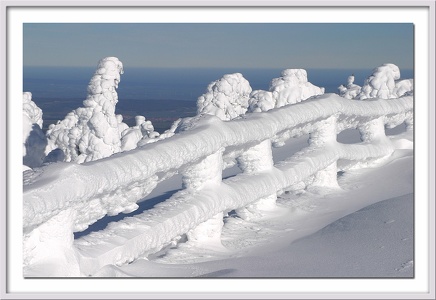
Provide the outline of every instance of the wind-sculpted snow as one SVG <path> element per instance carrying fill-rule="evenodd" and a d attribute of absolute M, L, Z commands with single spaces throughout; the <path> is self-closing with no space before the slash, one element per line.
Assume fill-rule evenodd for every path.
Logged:
<path fill-rule="evenodd" d="M 178 170 L 183 173 L 183 169 L 194 163 L 215 153 L 223 148 L 237 154 L 237 149 L 247 149 L 267 139 L 271 139 L 272 143 L 280 143 L 283 139 L 313 132 L 316 128 L 316 123 L 332 116 L 338 116 L 337 132 L 349 128 L 353 128 L 382 116 L 384 123 L 399 122 L 398 114 L 407 119 L 413 114 L 413 100 L 410 96 L 397 99 L 370 101 L 350 101 L 333 94 L 326 94 L 312 100 L 264 113 L 249 114 L 243 119 L 234 120 L 230 122 L 223 122 L 217 117 L 205 115 L 198 117 L 198 121 L 193 123 L 190 130 L 181 132 L 168 139 L 126 152 L 117 154 L 99 161 L 86 163 L 82 165 L 61 163 L 53 164 L 43 168 L 43 173 L 31 184 L 24 186 L 24 228 L 30 228 L 44 222 L 62 210 L 71 207 L 78 211 L 75 223 L 75 231 L 81 231 L 104 215 L 132 211 L 137 207 L 136 202 L 149 193 L 159 181 L 163 179 L 164 175 Z M 225 149 L 224 155 L 228 155 Z"/>
<path fill-rule="evenodd" d="M 32 94 L 29 92 L 24 92 L 23 95 L 23 165 L 33 168 L 34 167 L 39 167 L 43 162 L 45 155 L 44 151 L 47 144 L 47 140 L 42 130 L 43 122 L 42 115 L 43 115 L 42 111 L 32 100 Z"/>
<path fill-rule="evenodd" d="M 348 82 L 346 86 L 342 85 L 338 87 L 339 95 L 345 98 L 363 100 L 376 98 L 383 99 L 391 99 L 413 94 L 413 79 L 404 79 L 400 80 L 400 69 L 395 64 L 384 64 L 374 69 L 372 74 L 366 79 L 362 88 L 358 85 L 354 84 L 354 75 L 348 76 Z"/>
<path fill-rule="evenodd" d="M 199 97 L 197 103 L 197 110 L 198 114 L 205 114 L 214 115 L 223 120 L 231 120 L 245 114 L 247 110 L 249 96 L 252 90 L 248 81 L 239 73 L 232 74 L 226 74 L 220 79 L 212 82 L 208 85 L 206 93 Z"/>
<path fill-rule="evenodd" d="M 290 104 L 294 104 L 302 101 L 314 96 L 324 94 L 324 88 L 317 87 L 308 81 L 306 69 L 287 69 L 281 72 L 281 77 L 273 79 L 271 82 L 269 91 L 256 90 L 251 93 L 249 101 L 249 105 L 248 112 L 256 112 L 267 111 L 273 108 L 281 107 Z"/>

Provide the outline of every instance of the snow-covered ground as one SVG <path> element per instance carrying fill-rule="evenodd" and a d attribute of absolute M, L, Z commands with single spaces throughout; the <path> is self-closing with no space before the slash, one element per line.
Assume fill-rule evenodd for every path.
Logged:
<path fill-rule="evenodd" d="M 322 188 L 317 190 L 289 192 L 281 195 L 277 201 L 277 208 L 255 221 L 246 221 L 231 213 L 226 217 L 220 243 L 216 241 L 197 243 L 187 240 L 183 237 L 177 242 L 158 253 L 123 266 L 107 265 L 93 276 L 112 277 L 292 277 L 413 277 L 414 246 L 413 240 L 413 162 L 412 137 L 410 133 L 404 133 L 391 138 L 400 148 L 386 161 L 371 168 L 348 171 L 338 178 L 341 189 L 334 191 Z M 296 151 L 306 143 L 306 136 L 289 142 L 285 147 L 275 149 L 274 156 L 278 159 L 287 151 Z M 177 178 L 160 185 L 153 196 L 147 198 L 146 202 L 166 193 L 165 184 L 168 191 L 178 187 Z M 340 137 L 343 142 L 353 142 L 357 137 L 352 131 Z"/>

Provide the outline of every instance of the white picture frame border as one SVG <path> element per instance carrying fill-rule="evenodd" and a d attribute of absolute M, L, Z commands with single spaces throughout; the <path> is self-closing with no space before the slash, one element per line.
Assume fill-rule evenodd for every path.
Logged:
<path fill-rule="evenodd" d="M 117 1 L 73 1 L 69 0 L 47 1 L 1 1 L 1 46 L 0 109 L 0 136 L 4 146 L 0 147 L 1 166 L 0 233 L 0 275 L 1 299 L 290 299 L 435 299 L 435 293 L 435 185 L 435 87 L 431 83 L 435 83 L 435 3 L 431 1 L 380 1 L 375 2 L 349 1 Z M 427 290 L 407 292 L 396 291 L 386 292 L 368 291 L 365 285 L 351 291 L 327 291 L 321 292 L 305 291 L 291 292 L 285 287 L 291 283 L 301 284 L 301 279 L 201 279 L 202 286 L 211 280 L 215 283 L 213 290 L 197 289 L 180 289 L 172 292 L 170 288 L 173 284 L 190 285 L 191 279 L 84 279 L 96 284 L 105 280 L 112 285 L 116 280 L 120 286 L 132 282 L 139 285 L 144 283 L 154 285 L 163 280 L 167 289 L 129 292 L 123 291 L 107 293 L 102 292 L 74 290 L 74 286 L 82 279 L 26 279 L 34 285 L 52 284 L 65 286 L 64 292 L 54 291 L 48 289 L 36 292 L 32 291 L 17 291 L 11 289 L 12 279 L 10 275 L 12 265 L 9 259 L 8 247 L 10 235 L 8 230 L 17 223 L 15 216 L 11 215 L 10 191 L 11 175 L 11 156 L 15 155 L 10 150 L 11 139 L 6 129 L 10 127 L 13 93 L 9 87 L 14 76 L 22 75 L 22 69 L 11 73 L 11 68 L 15 66 L 13 61 L 9 60 L 11 38 L 7 33 L 11 23 L 9 11 L 15 8 L 27 8 L 34 10 L 57 7 L 59 9 L 74 8 L 96 9 L 108 7 L 159 7 L 171 9 L 192 8 L 199 7 L 236 9 L 253 7 L 262 8 L 280 7 L 287 8 L 295 7 L 324 8 L 361 8 L 362 10 L 371 8 L 380 9 L 411 8 L 418 7 L 428 9 L 428 36 L 427 45 L 420 45 L 428 48 L 428 74 L 424 74 L 428 82 L 428 110 L 416 113 L 420 118 L 423 113 L 428 121 L 428 147 L 425 152 L 428 163 L 427 186 L 426 196 L 428 203 L 428 248 L 426 252 L 428 256 Z M 272 287 L 263 291 L 251 292 L 247 289 L 243 291 L 231 287 L 241 285 L 254 287 L 265 283 Z M 395 280 L 399 286 L 407 284 L 406 278 Z M 311 279 L 314 286 L 321 280 L 331 282 L 331 279 Z M 354 284 L 361 281 L 350 279 L 347 283 Z M 384 283 L 389 284 L 392 279 L 386 279 Z M 81 14 L 80 19 L 87 17 Z"/>

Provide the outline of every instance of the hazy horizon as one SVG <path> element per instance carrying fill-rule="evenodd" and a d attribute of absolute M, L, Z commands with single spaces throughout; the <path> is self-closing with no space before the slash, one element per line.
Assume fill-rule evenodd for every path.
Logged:
<path fill-rule="evenodd" d="M 393 63 L 404 69 L 413 69 L 414 33 L 414 25 L 410 23 L 128 23 L 24 23 L 23 28 L 23 66 L 95 66 L 100 58 L 111 56 L 118 57 L 126 67 L 195 68 L 233 67 L 240 68 L 338 68 L 344 69 L 373 68 L 385 63 Z"/>

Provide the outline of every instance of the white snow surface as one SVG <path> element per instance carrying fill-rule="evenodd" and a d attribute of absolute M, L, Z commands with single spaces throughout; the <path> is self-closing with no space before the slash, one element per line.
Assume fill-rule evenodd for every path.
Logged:
<path fill-rule="evenodd" d="M 140 258 L 131 263 L 120 266 L 106 265 L 93 275 L 97 277 L 246 277 L 314 278 L 339 277 L 395 278 L 402 277 L 412 278 L 414 273 L 413 234 L 413 158 L 411 149 L 398 150 L 386 163 L 376 168 L 354 170 L 345 173 L 339 180 L 341 188 L 335 191 L 321 189 L 314 192 L 302 190 L 282 194 L 279 198 L 275 210 L 263 214 L 260 219 L 246 221 L 233 215 L 225 218 L 219 245 L 213 240 L 201 245 L 178 239 L 164 251 L 148 258 Z"/>

